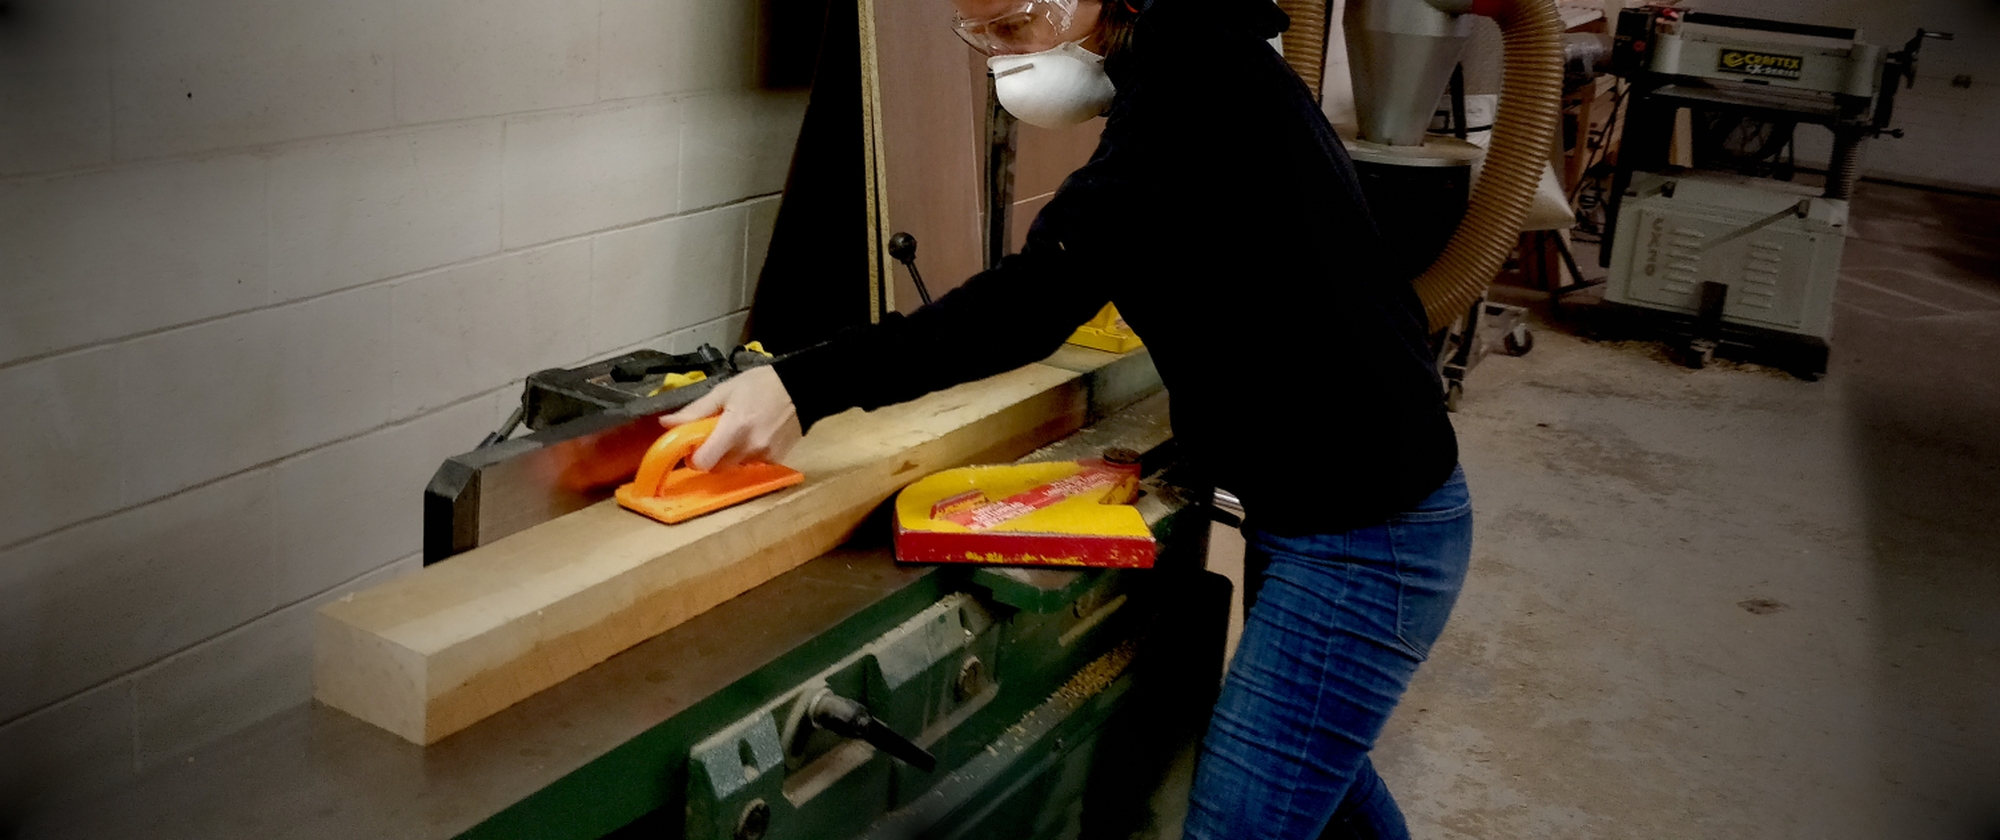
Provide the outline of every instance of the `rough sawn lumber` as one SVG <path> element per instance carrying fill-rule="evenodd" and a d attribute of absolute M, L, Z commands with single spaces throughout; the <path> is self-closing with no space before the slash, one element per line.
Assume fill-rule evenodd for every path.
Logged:
<path fill-rule="evenodd" d="M 1013 460 L 1084 425 L 1089 377 L 1047 365 L 1037 364 L 872 413 L 851 412 L 821 421 L 786 461 L 808 476 L 803 485 L 670 527 L 602 502 L 322 607 L 315 628 L 315 698 L 420 744 L 429 744 L 557 683 L 837 546 L 878 505 L 917 477 L 959 465 Z"/>

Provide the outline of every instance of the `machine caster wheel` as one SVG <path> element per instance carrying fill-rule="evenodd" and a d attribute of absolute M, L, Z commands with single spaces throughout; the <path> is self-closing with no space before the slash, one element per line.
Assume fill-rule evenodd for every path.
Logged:
<path fill-rule="evenodd" d="M 1461 382 L 1453 381 L 1447 385 L 1445 393 L 1445 405 L 1448 412 L 1458 412 L 1461 403 L 1464 389 Z"/>
<path fill-rule="evenodd" d="M 1507 355 L 1515 357 L 1524 356 L 1534 348 L 1534 337 L 1532 332 L 1524 327 L 1519 327 L 1503 335 L 1502 349 Z"/>

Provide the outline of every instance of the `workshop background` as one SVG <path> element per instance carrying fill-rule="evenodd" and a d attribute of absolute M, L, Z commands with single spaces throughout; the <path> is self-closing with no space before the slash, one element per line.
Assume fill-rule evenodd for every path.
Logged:
<path fill-rule="evenodd" d="M 0 513 L 0 752 L 0 772 L 103 782 L 129 776 L 310 696 L 310 618 L 317 604 L 418 566 L 420 491 L 443 458 L 473 448 L 516 404 L 523 374 L 645 347 L 675 350 L 736 342 L 804 108 L 804 89 L 768 89 L 766 4 L 709 0 L 328 0 L 324 2 L 9 0 L 0 14 Z"/>
<path fill-rule="evenodd" d="M 1859 28 L 1863 39 L 1896 50 L 1917 28 L 1953 33 L 1955 41 L 1923 50 L 1914 87 L 1896 92 L 1895 125 L 1908 131 L 1905 137 L 1865 144 L 1861 168 L 1868 177 L 1924 186 L 1985 192 L 2000 191 L 2000 117 L 2000 43 L 2000 5 L 1984 0 L 1916 0 L 1912 2 L 1880 2 L 1876 0 L 1688 0 L 1680 5 L 1705 12 Z M 1496 94 L 1499 88 L 1500 40 L 1497 26 L 1488 18 L 1474 18 L 1475 33 L 1463 56 L 1468 94 Z M 1328 47 L 1325 109 L 1336 124 L 1352 121 L 1353 108 L 1344 44 L 1334 37 Z M 1823 168 L 1831 150 L 1831 132 L 1807 129 L 1796 133 L 1798 163 L 1804 167 Z M 1614 18 L 1620 0 L 1607 2 Z M 1336 9 L 1344 7 L 1344 0 L 1335 0 Z M 1622 6 L 1642 5 L 1634 0 Z"/>
<path fill-rule="evenodd" d="M 737 337 L 804 106 L 804 91 L 768 79 L 766 4 L 700 0 L 327 0 L 307 4 L 226 0 L 9 0 L 0 14 L 0 643 L 0 752 L 67 784 L 109 783 L 153 767 L 310 696 L 310 615 L 318 604 L 417 566 L 419 490 L 442 458 L 470 448 L 514 406 L 522 374 L 648 346 L 677 351 Z M 1988 193 L 2000 190 L 2000 33 L 1990 1 L 1701 0 L 1703 10 L 1862 27 L 1871 40 L 1892 48 L 1918 26 L 1957 32 L 1957 42 L 1925 48 L 1916 88 L 1898 94 L 1897 122 L 1910 136 L 1868 144 L 1863 170 L 1872 177 Z M 1470 91 L 1495 90 L 1496 49 L 1467 55 Z M 1017 213 L 1031 213 L 1054 186 L 1048 179 L 1018 193 Z M 1801 163 L 1825 159 L 1820 132 L 1800 132 Z M 1027 162 L 1024 169 L 1060 174 L 1060 164 Z"/>
<path fill-rule="evenodd" d="M 1919 185 L 1993 192 L 2000 186 L 2000 119 L 2000 31 L 2000 5 L 1980 0 L 1916 0 L 1912 2 L 1880 2 L 1876 0 L 1703 0 L 1697 5 L 1702 11 L 1860 28 L 1864 37 L 1895 50 L 1918 28 L 1954 33 L 1954 41 L 1929 46 L 1922 53 L 1914 86 L 1896 93 L 1895 125 L 1908 131 L 1904 137 L 1866 144 L 1861 170 L 1870 177 Z M 1831 132 L 1803 131 L 1797 134 L 1799 163 L 1803 166 L 1823 166 L 1831 149 Z"/>

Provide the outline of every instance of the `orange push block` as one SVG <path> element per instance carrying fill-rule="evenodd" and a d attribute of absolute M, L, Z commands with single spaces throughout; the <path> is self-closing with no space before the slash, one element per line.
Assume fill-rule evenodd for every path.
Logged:
<path fill-rule="evenodd" d="M 1130 501 L 1137 495 L 1138 467 L 1090 460 L 963 468 L 940 472 L 914 483 L 900 493 L 895 504 L 895 550 L 899 561 L 921 563 L 966 563 L 1039 566 L 1148 568 L 1154 563 L 1155 543 L 1150 528 Z"/>
<path fill-rule="evenodd" d="M 674 427 L 660 436 L 647 451 L 634 480 L 617 488 L 615 495 L 618 505 L 667 524 L 676 524 L 804 481 L 804 475 L 781 465 L 750 461 L 729 469 L 710 472 L 681 465 L 712 433 L 719 419 L 714 417 Z"/>

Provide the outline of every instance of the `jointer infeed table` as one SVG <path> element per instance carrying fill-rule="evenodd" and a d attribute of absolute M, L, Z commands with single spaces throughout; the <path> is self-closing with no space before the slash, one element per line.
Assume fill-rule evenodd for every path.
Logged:
<path fill-rule="evenodd" d="M 878 516 L 849 543 L 437 743 L 422 748 L 322 704 L 299 705 L 145 776 L 131 788 L 31 818 L 23 837 L 318 837 L 1017 838 L 1130 835 L 1152 819 L 1147 803 L 1177 753 L 1198 738 L 1218 684 L 1230 592 L 1227 580 L 1203 570 L 1210 518 L 1206 490 L 1181 486 L 1158 379 L 1134 381 L 1134 362 L 1072 348 L 1057 357 L 1096 370 L 1092 425 L 1022 460 L 1087 457 L 1114 445 L 1144 451 L 1148 494 L 1140 503 L 1161 544 L 1155 570 L 1063 571 L 898 566 Z M 801 700 L 824 689 L 863 702 L 880 720 L 938 756 L 939 770 L 925 774 L 861 742 L 799 725 Z"/>

